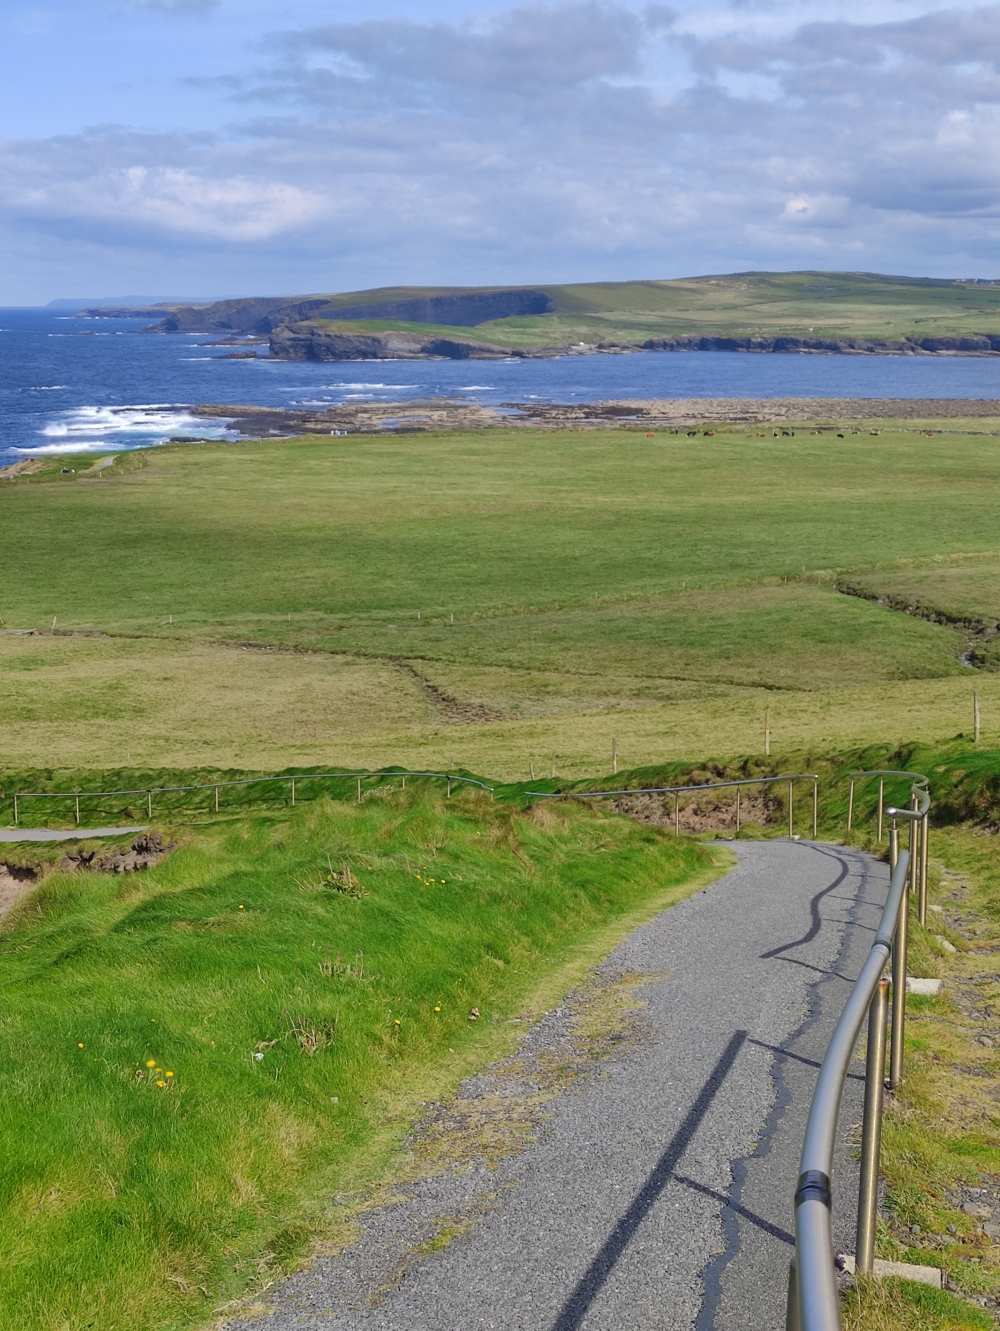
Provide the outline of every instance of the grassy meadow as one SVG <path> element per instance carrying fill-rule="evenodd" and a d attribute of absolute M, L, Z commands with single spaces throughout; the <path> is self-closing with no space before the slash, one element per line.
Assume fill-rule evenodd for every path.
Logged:
<path fill-rule="evenodd" d="M 837 591 L 840 580 L 875 589 L 930 580 L 938 602 L 988 605 L 999 557 L 996 437 L 989 422 L 940 422 L 929 437 L 918 428 L 793 428 L 782 434 L 724 426 L 695 436 L 628 431 L 488 432 L 171 446 L 124 458 L 97 477 L 61 473 L 58 458 L 36 475 L 0 483 L 0 547 L 17 574 L 0 588 L 0 758 L 6 765 L 285 765 L 297 763 L 460 765 L 511 780 L 552 756 L 569 776 L 601 771 L 617 737 L 626 766 L 710 754 L 725 758 L 760 748 L 767 708 L 776 746 L 794 748 L 943 738 L 968 728 L 973 687 L 982 692 L 984 733 L 1000 731 L 996 678 L 961 662 L 967 634 Z"/>
<path fill-rule="evenodd" d="M 972 631 L 952 620 L 992 614 L 1000 555 L 1000 420 L 745 429 L 720 423 L 693 436 L 629 430 L 358 436 L 160 447 L 87 476 L 62 459 L 0 484 L 0 552 L 13 575 L 0 586 L 0 820 L 9 821 L 12 789 L 145 782 L 146 773 L 399 765 L 461 768 L 503 781 L 608 774 L 612 743 L 636 779 L 701 762 L 707 775 L 761 770 L 765 711 L 771 720 L 772 766 L 824 772 L 820 834 L 841 835 L 846 788 L 829 781 L 846 763 L 933 765 L 948 817 L 996 820 L 1000 790 L 996 753 L 968 756 L 974 688 L 981 696 L 984 748 L 1000 743 L 1000 672 L 963 663 Z M 515 1042 L 516 1018 L 549 1006 L 633 925 L 718 871 L 702 846 L 591 808 L 534 811 L 465 793 L 451 801 L 421 785 L 374 800 L 228 809 L 216 820 L 166 807 L 164 831 L 180 845 L 158 868 L 126 878 L 51 870 L 0 929 L 3 1205 L 0 1323 L 34 1331 L 188 1327 L 350 1228 L 329 1197 L 378 1185 L 417 1110 Z M 942 610 L 943 624 L 837 590 L 845 584 Z M 918 935 L 913 955 L 929 968 L 950 964 L 939 946 Z"/>

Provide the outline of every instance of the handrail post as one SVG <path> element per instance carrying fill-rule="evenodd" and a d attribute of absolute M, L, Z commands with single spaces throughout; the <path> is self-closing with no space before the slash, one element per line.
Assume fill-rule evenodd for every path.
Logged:
<path fill-rule="evenodd" d="M 14 815 L 14 825 L 17 826 L 18 824 L 18 797 L 15 792 L 14 797 L 14 803 L 13 807 Z"/>
<path fill-rule="evenodd" d="M 789 839 L 792 839 L 793 833 L 793 783 L 791 779 L 788 782 L 788 820 L 789 828 L 788 833 Z"/>
<path fill-rule="evenodd" d="M 873 1269 L 878 1199 L 880 1146 L 884 1095 L 886 1036 L 889 980 L 882 976 L 871 1001 L 869 1016 L 860 1182 L 855 1251 L 856 1272 L 860 1275 L 870 1275 Z"/>
<path fill-rule="evenodd" d="M 919 885 L 919 824 L 923 820 L 914 818 L 909 820 L 910 883 L 909 889 L 911 893 L 916 893 Z M 910 808 L 915 811 L 919 802 L 916 793 L 911 795 Z"/>
<path fill-rule="evenodd" d="M 894 819 L 889 834 L 889 856 L 890 878 L 895 871 L 896 865 L 898 861 L 899 847 L 899 839 L 898 828 Z"/>
<path fill-rule="evenodd" d="M 883 822 L 884 796 L 884 778 L 880 778 L 879 787 L 878 812 L 877 839 L 879 846 L 882 842 Z"/>
<path fill-rule="evenodd" d="M 849 834 L 852 828 L 854 795 L 855 782 L 852 778 L 850 783 L 848 809 L 847 824 L 847 831 Z"/>
<path fill-rule="evenodd" d="M 735 830 L 737 835 L 739 834 L 741 822 L 741 787 L 737 785 L 736 792 L 736 825 Z"/>
<path fill-rule="evenodd" d="M 909 892 L 904 890 L 901 898 L 892 953 L 892 1018 L 889 1089 L 895 1092 L 903 1078 L 905 1022 L 907 946 L 909 903 Z"/>
<path fill-rule="evenodd" d="M 818 779 L 814 779 L 813 784 L 813 807 L 812 830 L 812 837 L 814 841 L 817 839 L 818 813 Z"/>
<path fill-rule="evenodd" d="M 921 926 L 926 926 L 928 863 L 928 848 L 929 816 L 926 812 L 921 820 L 920 865 L 920 884 L 919 889 L 918 916 Z"/>
<path fill-rule="evenodd" d="M 798 1286 L 796 1262 L 794 1256 L 789 1265 L 786 1310 L 786 1331 L 801 1331 L 801 1316 Z"/>

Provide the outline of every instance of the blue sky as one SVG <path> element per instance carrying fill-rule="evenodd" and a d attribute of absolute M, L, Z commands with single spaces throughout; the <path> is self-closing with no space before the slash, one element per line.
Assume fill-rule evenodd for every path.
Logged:
<path fill-rule="evenodd" d="M 835 3 L 776 0 L 486 2 L 475 0 L 96 0 L 5 0 L 0 24 L 0 305 L 132 293 L 160 296 L 343 290 L 390 284 L 470 284 L 664 277 L 755 268 L 826 268 L 957 276 L 1000 276 L 1000 6 L 932 7 L 906 0 Z"/>

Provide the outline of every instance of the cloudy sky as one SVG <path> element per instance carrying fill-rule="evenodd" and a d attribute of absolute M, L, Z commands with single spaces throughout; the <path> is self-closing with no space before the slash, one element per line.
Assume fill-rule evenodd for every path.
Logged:
<path fill-rule="evenodd" d="M 55 297 L 210 295 L 342 290 L 397 283 L 506 283 L 659 277 L 760 268 L 841 268 L 930 275 L 1000 276 L 1000 6 L 931 7 L 913 0 L 674 0 L 671 4 L 609 0 L 81 0 L 4 0 L 0 25 L 0 304 L 41 303 Z"/>

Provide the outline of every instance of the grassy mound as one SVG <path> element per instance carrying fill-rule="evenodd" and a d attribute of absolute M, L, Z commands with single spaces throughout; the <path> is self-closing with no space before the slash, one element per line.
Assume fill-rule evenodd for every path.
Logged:
<path fill-rule="evenodd" d="M 0 1156 L 3 1160 L 0 1323 L 24 1330 L 99 1327 L 104 1331 L 189 1324 L 291 1262 L 329 1223 L 321 1198 L 371 1182 L 382 1174 L 418 1101 L 436 1095 L 514 1041 L 507 1019 L 540 1001 L 539 984 L 565 989 L 627 929 L 712 870 L 700 846 L 579 806 L 524 812 L 470 792 L 446 802 L 425 788 L 359 804 L 321 799 L 292 810 L 244 816 L 186 833 L 172 857 L 140 876 L 51 872 L 0 935 L 3 998 L 0 1028 Z"/>

